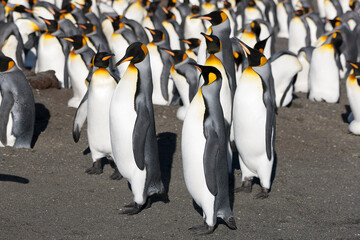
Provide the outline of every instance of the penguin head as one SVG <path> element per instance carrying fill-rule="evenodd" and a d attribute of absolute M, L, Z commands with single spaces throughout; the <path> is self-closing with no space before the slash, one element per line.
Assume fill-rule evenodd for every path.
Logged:
<path fill-rule="evenodd" d="M 122 20 L 122 16 L 118 16 L 120 15 L 113 17 L 107 16 L 110 21 L 111 21 L 114 31 L 116 31 L 124 27 L 124 23 L 122 23 L 121 18 Z"/>
<path fill-rule="evenodd" d="M 148 5 L 146 9 L 148 17 L 149 16 L 153 16 L 154 14 L 157 9 L 158 5 L 159 5 L 160 1 L 156 1 L 152 2 Z"/>
<path fill-rule="evenodd" d="M 230 2 L 226 0 L 223 1 L 224 5 L 224 8 L 227 9 L 231 9 L 232 6 Z"/>
<path fill-rule="evenodd" d="M 356 78 L 360 79 L 360 62 L 354 63 L 356 62 L 349 62 L 350 65 L 354 72 L 354 74 L 356 77 Z"/>
<path fill-rule="evenodd" d="M 341 21 L 340 17 L 336 17 L 333 19 L 326 19 L 327 22 L 330 23 L 333 28 L 335 28 L 342 24 L 342 19 Z"/>
<path fill-rule="evenodd" d="M 60 11 L 61 14 L 71 13 L 76 7 L 75 5 L 71 3 L 67 3 L 67 5 L 66 3 Z"/>
<path fill-rule="evenodd" d="M 239 67 L 240 64 L 242 64 L 244 56 L 242 55 L 244 54 L 243 51 L 233 51 L 234 61 L 236 66 Z"/>
<path fill-rule="evenodd" d="M 222 11 L 217 10 L 205 15 L 195 16 L 191 18 L 196 18 L 210 21 L 211 24 L 215 26 L 216 25 L 218 25 L 222 23 L 228 19 L 227 14 Z"/>
<path fill-rule="evenodd" d="M 177 0 L 169 0 L 168 3 L 167 7 L 168 9 L 176 6 Z"/>
<path fill-rule="evenodd" d="M 264 49 L 266 45 L 267 41 L 271 36 L 271 35 L 269 36 L 265 39 L 257 42 L 254 47 L 254 49 L 258 50 L 259 51 L 263 54 L 264 53 Z"/>
<path fill-rule="evenodd" d="M 205 86 L 211 85 L 214 82 L 218 80 L 221 80 L 222 78 L 220 71 L 215 67 L 211 66 L 207 66 L 201 65 L 194 63 L 188 63 L 190 64 L 197 68 L 200 72 L 204 79 L 204 83 L 202 87 Z"/>
<path fill-rule="evenodd" d="M 170 50 L 162 48 L 159 48 L 162 50 L 166 52 L 171 55 L 174 61 L 174 65 L 175 65 L 182 62 L 183 61 L 187 58 L 187 54 L 182 50 Z"/>
<path fill-rule="evenodd" d="M 174 14 L 172 12 L 165 8 L 163 8 L 161 9 L 165 12 L 166 20 L 168 21 L 175 20 L 176 18 Z"/>
<path fill-rule="evenodd" d="M 305 7 L 301 7 L 301 8 L 295 11 L 295 16 L 298 16 L 299 17 L 304 15 L 312 11 L 312 9 L 310 8 Z"/>
<path fill-rule="evenodd" d="M 72 43 L 73 46 L 75 50 L 79 49 L 86 45 L 86 39 L 81 35 L 75 35 L 71 37 L 65 37 L 64 39 Z"/>
<path fill-rule="evenodd" d="M 200 11 L 200 7 L 196 5 L 193 5 L 191 8 L 191 12 L 194 16 L 195 13 L 195 15 L 199 13 Z"/>
<path fill-rule="evenodd" d="M 343 41 L 342 33 L 339 31 L 334 31 L 331 35 L 331 39 L 330 43 L 333 44 L 333 45 L 337 52 L 340 52 L 340 46 L 342 45 Z"/>
<path fill-rule="evenodd" d="M 257 6 L 256 5 L 256 4 L 254 0 L 249 0 L 248 2 L 248 6 L 251 7 Z"/>
<path fill-rule="evenodd" d="M 90 67 L 95 66 L 99 68 L 106 68 L 108 67 L 110 63 L 110 58 L 115 55 L 114 54 L 105 52 L 100 52 L 98 51 L 92 59 L 91 64 L 90 62 Z"/>
<path fill-rule="evenodd" d="M 78 25 L 82 30 L 84 34 L 89 34 L 96 31 L 96 25 L 94 25 L 91 23 L 87 23 L 83 24 L 78 24 Z"/>
<path fill-rule="evenodd" d="M 201 34 L 205 37 L 207 48 L 207 52 L 210 54 L 214 54 L 221 51 L 222 48 L 220 39 L 216 36 L 212 34 L 210 35 L 204 34 L 206 33 L 201 32 Z"/>
<path fill-rule="evenodd" d="M 259 37 L 261 32 L 261 28 L 259 22 L 256 20 L 252 21 L 250 24 L 250 28 L 252 32 L 254 32 L 257 38 Z"/>
<path fill-rule="evenodd" d="M 187 39 L 183 39 L 180 41 L 182 41 L 187 44 L 188 44 L 188 45 L 190 49 L 191 50 L 197 48 L 199 45 L 200 47 L 201 40 L 196 38 L 191 38 Z"/>
<path fill-rule="evenodd" d="M 21 13 L 32 13 L 32 10 L 29 9 L 24 6 L 25 5 L 16 4 L 13 9 L 13 11 L 15 11 Z"/>
<path fill-rule="evenodd" d="M 42 17 L 39 17 L 45 22 L 47 29 L 47 30 L 49 33 L 53 33 L 59 30 L 60 28 L 58 22 L 56 20 L 52 20 L 46 19 Z"/>
<path fill-rule="evenodd" d="M 0 55 L 0 72 L 5 72 L 13 68 L 15 64 L 15 62 L 9 57 L 2 55 Z"/>
<path fill-rule="evenodd" d="M 153 41 L 154 43 L 163 41 L 165 38 L 165 34 L 161 31 L 156 29 L 152 29 L 145 27 L 151 34 L 153 38 Z"/>
<path fill-rule="evenodd" d="M 91 11 L 92 1 L 93 0 L 85 0 L 84 4 L 83 5 L 79 4 L 80 8 L 81 8 L 83 13 L 85 14 Z"/>
<path fill-rule="evenodd" d="M 116 67 L 117 66 L 124 62 L 129 61 L 134 64 L 138 63 L 144 60 L 148 53 L 148 51 L 147 46 L 140 42 L 135 42 L 130 45 L 129 46 L 126 51 L 125 56 L 116 63 Z"/>
<path fill-rule="evenodd" d="M 254 67 L 259 67 L 265 65 L 267 62 L 267 60 L 265 56 L 258 50 L 252 48 L 248 46 L 240 40 L 238 38 L 238 41 L 242 48 L 244 50 L 248 57 L 249 66 Z"/>
<path fill-rule="evenodd" d="M 357 4 L 358 0 L 350 0 L 349 5 L 349 6 L 352 11 L 356 11 Z"/>

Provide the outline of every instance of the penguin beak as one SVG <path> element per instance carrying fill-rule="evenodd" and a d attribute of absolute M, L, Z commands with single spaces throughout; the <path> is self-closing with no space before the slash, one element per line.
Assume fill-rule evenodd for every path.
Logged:
<path fill-rule="evenodd" d="M 168 14 L 168 10 L 166 8 L 162 7 L 162 10 L 166 13 L 164 14 Z"/>
<path fill-rule="evenodd" d="M 74 40 L 70 38 L 64 37 L 66 38 L 62 38 L 70 42 L 74 42 Z"/>
<path fill-rule="evenodd" d="M 112 18 L 109 16 L 106 17 L 111 21 L 109 22 L 113 22 L 114 21 L 113 18 Z"/>
<path fill-rule="evenodd" d="M 147 27 L 144 27 L 153 35 L 157 34 L 151 29 Z"/>
<path fill-rule="evenodd" d="M 87 29 L 86 26 L 85 26 L 81 24 L 77 25 L 85 30 Z"/>
<path fill-rule="evenodd" d="M 213 41 L 213 37 L 212 39 L 209 35 L 204 34 L 206 33 L 201 32 L 201 36 L 202 35 L 208 40 L 211 42 Z"/>
<path fill-rule="evenodd" d="M 191 45 L 191 42 L 185 39 L 180 40 L 189 45 Z"/>
<path fill-rule="evenodd" d="M 50 21 L 49 21 L 46 19 L 42 17 L 40 17 L 47 25 L 51 25 Z"/>
<path fill-rule="evenodd" d="M 237 39 L 239 43 L 244 50 L 249 56 L 250 54 L 250 52 L 248 48 L 245 43 L 244 44 L 241 40 Z"/>
<path fill-rule="evenodd" d="M 358 67 L 355 63 L 351 62 L 347 62 L 355 69 L 359 69 L 359 65 Z"/>
<path fill-rule="evenodd" d="M 189 64 L 192 65 L 197 68 L 200 72 L 201 74 L 202 72 L 202 66 L 197 64 L 197 63 L 190 62 Z"/>
<path fill-rule="evenodd" d="M 129 61 L 130 61 L 135 57 L 131 56 L 129 57 L 125 56 L 115 64 L 117 65 L 115 66 L 118 66 L 124 62 Z"/>
<path fill-rule="evenodd" d="M 204 16 L 200 15 L 196 16 L 191 17 L 191 19 L 199 19 L 211 21 L 212 19 L 212 18 L 205 15 Z"/>
<path fill-rule="evenodd" d="M 52 15 L 55 15 L 55 12 L 52 8 L 48 7 L 48 9 Z"/>
<path fill-rule="evenodd" d="M 162 50 L 166 52 L 172 56 L 174 57 L 175 56 L 174 52 L 171 51 L 163 48 L 159 48 Z"/>
<path fill-rule="evenodd" d="M 102 58 L 102 61 L 105 61 L 109 59 L 113 56 L 114 56 L 114 54 L 110 54 Z"/>

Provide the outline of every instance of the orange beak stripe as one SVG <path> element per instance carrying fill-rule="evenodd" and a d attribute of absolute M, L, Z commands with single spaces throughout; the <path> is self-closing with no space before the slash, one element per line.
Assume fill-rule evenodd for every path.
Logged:
<path fill-rule="evenodd" d="M 66 40 L 70 42 L 74 42 L 74 40 L 70 38 L 63 38 Z"/>
<path fill-rule="evenodd" d="M 172 56 L 175 56 L 175 54 L 171 51 L 164 49 L 164 51 L 168 53 Z"/>
<path fill-rule="evenodd" d="M 111 54 L 110 56 L 106 56 L 102 58 L 102 61 L 105 61 L 109 59 L 110 57 L 111 59 Z"/>
<path fill-rule="evenodd" d="M 248 48 L 240 42 L 239 43 L 246 52 L 249 56 L 250 54 L 250 52 Z"/>
<path fill-rule="evenodd" d="M 119 65 L 123 63 L 124 62 L 132 60 L 134 57 L 132 56 L 130 57 L 129 57 L 120 62 Z"/>
<path fill-rule="evenodd" d="M 359 69 L 359 68 L 356 64 L 352 63 L 349 64 L 355 68 L 355 69 Z"/>

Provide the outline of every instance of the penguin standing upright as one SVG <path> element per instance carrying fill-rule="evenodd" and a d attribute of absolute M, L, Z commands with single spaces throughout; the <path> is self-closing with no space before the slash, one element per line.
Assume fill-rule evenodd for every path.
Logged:
<path fill-rule="evenodd" d="M 353 69 L 346 81 L 346 86 L 347 94 L 350 105 L 351 111 L 352 111 L 348 119 L 350 123 L 349 127 L 348 128 L 351 133 L 358 135 L 360 135 L 360 62 L 356 62 L 358 63 L 350 63 Z"/>
<path fill-rule="evenodd" d="M 276 108 L 274 84 L 270 65 L 264 55 L 260 52 L 247 46 L 243 43 L 239 42 L 248 57 L 249 66 L 244 71 L 239 80 L 234 99 L 233 108 L 233 123 L 236 146 L 239 153 L 240 162 L 240 166 L 242 173 L 242 186 L 235 190 L 240 191 L 251 192 L 252 182 L 253 177 L 258 177 L 262 188 L 260 193 L 255 196 L 258 198 L 267 198 L 271 183 L 271 176 L 274 159 L 275 123 L 275 116 Z"/>
<path fill-rule="evenodd" d="M 340 95 L 340 70 L 341 66 L 340 59 L 339 55 L 340 55 L 339 49 L 342 42 L 342 34 L 338 31 L 336 31 L 328 37 L 331 38 L 330 43 L 325 43 L 319 47 L 315 48 L 312 53 L 309 72 L 309 99 L 313 101 L 325 101 L 329 103 L 335 103 L 339 101 Z"/>
<path fill-rule="evenodd" d="M 93 50 L 89 48 L 84 37 L 81 35 L 76 35 L 72 37 L 64 38 L 72 43 L 73 47 L 69 55 L 67 62 L 67 66 L 70 80 L 73 92 L 73 96 L 68 102 L 68 106 L 71 107 L 77 108 L 84 96 L 87 90 L 87 86 L 84 80 L 88 76 L 90 64 L 92 59 L 95 54 Z"/>
<path fill-rule="evenodd" d="M 47 31 L 41 35 L 39 40 L 37 54 L 37 60 L 35 68 L 35 73 L 41 72 L 49 70 L 54 70 L 56 76 L 59 81 L 59 88 L 67 88 L 69 87 L 67 67 L 66 66 L 66 59 L 68 55 L 67 49 L 63 44 L 58 37 L 63 36 L 63 32 L 60 29 L 59 25 L 56 20 L 51 20 L 43 19 L 47 27 Z"/>
<path fill-rule="evenodd" d="M 147 47 L 143 44 L 139 42 L 135 42 L 128 47 L 124 57 L 117 64 L 127 61 L 131 61 L 127 69 L 121 80 L 118 84 L 111 100 L 110 113 L 110 134 L 114 160 L 120 172 L 129 181 L 134 198 L 134 203 L 126 206 L 126 209 L 120 213 L 124 214 L 136 214 L 146 207 L 145 202 L 149 206 L 151 202 L 150 196 L 157 194 L 168 197 L 161 179 L 160 167 L 157 143 L 152 98 L 152 86 L 150 60 Z"/>
<path fill-rule="evenodd" d="M 208 29 L 212 31 L 206 34 L 211 34 L 218 36 L 222 44 L 222 49 L 219 53 L 215 54 L 223 64 L 227 73 L 230 85 L 232 99 L 234 95 L 236 87 L 235 70 L 235 65 L 233 55 L 232 45 L 231 41 L 229 37 L 231 32 L 229 19 L 225 13 L 221 11 L 214 11 L 207 15 L 197 16 L 197 18 L 208 20 L 213 25 Z M 204 64 L 206 59 L 204 56 L 204 52 L 206 52 L 206 45 L 205 41 L 200 44 L 200 46 L 198 57 L 198 64 Z M 202 44 L 204 48 L 201 48 Z M 201 50 L 203 53 L 200 53 Z"/>
<path fill-rule="evenodd" d="M 153 86 L 152 100 L 153 104 L 160 105 L 168 105 L 172 104 L 177 101 L 177 96 L 175 91 L 176 89 L 173 80 L 169 78 L 170 76 L 170 69 L 173 63 L 173 61 L 170 55 L 160 50 L 162 48 L 169 49 L 169 43 L 165 37 L 164 33 L 162 31 L 155 29 L 147 29 L 151 33 L 153 37 L 153 41 L 148 44 L 147 46 L 151 60 L 150 67 L 151 65 L 151 70 Z"/>
<path fill-rule="evenodd" d="M 30 86 L 25 76 L 12 59 L 5 56 L 0 52 L 0 147 L 7 146 L 13 146 L 17 148 L 30 148 L 34 130 L 35 122 L 35 108 L 34 97 Z"/>
<path fill-rule="evenodd" d="M 189 58 L 185 52 L 181 50 L 172 50 L 162 49 L 171 55 L 173 59 L 174 63 L 170 69 L 170 73 L 173 80 L 180 95 L 182 101 L 182 105 L 177 111 L 176 115 L 179 120 L 184 120 L 186 113 L 191 102 L 197 91 L 198 87 L 198 80 L 196 70 L 196 68 L 191 64 L 196 62 L 191 58 Z"/>
<path fill-rule="evenodd" d="M 222 218 L 230 229 L 236 229 L 236 225 L 230 205 L 229 196 L 228 173 L 228 167 L 226 158 L 227 144 L 223 114 L 220 102 L 221 74 L 215 67 L 195 64 L 201 73 L 204 79 L 204 83 L 199 90 L 193 99 L 187 113 L 183 124 L 181 148 L 185 184 L 190 194 L 196 203 L 201 207 L 203 212 L 204 224 L 199 226 L 195 226 L 189 229 L 197 234 L 207 234 L 213 232 L 217 221 L 217 217 Z"/>
<path fill-rule="evenodd" d="M 87 174 L 101 174 L 103 171 L 102 158 L 106 157 L 109 158 L 112 156 L 112 152 L 110 136 L 109 119 L 109 112 L 111 99 L 119 78 L 110 71 L 109 66 L 110 59 L 113 54 L 102 52 L 98 52 L 93 58 L 91 62 L 91 67 L 88 75 L 86 79 L 89 83 L 89 87 L 76 112 L 73 127 L 73 137 L 75 142 L 79 141 L 81 129 L 86 119 L 87 119 L 87 131 L 89 147 L 90 149 L 93 162 L 93 166 L 85 170 Z M 121 176 L 116 169 L 111 178 L 116 179 L 121 178 Z"/>
<path fill-rule="evenodd" d="M 300 48 L 311 45 L 310 30 L 308 23 L 306 20 L 306 14 L 308 13 L 309 9 L 304 9 L 300 10 L 296 10 L 295 15 L 289 23 L 289 33 L 288 46 L 288 50 L 293 52 L 296 53 L 298 52 Z"/>
<path fill-rule="evenodd" d="M 294 92 L 300 92 L 307 93 L 309 90 L 309 73 L 311 58 L 314 47 L 308 46 L 310 47 L 304 47 L 300 49 L 297 55 L 299 61 L 302 66 L 302 70 L 297 74 L 296 79 L 294 85 Z"/>

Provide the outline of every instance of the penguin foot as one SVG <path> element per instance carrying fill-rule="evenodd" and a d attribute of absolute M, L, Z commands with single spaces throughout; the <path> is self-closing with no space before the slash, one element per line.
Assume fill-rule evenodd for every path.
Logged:
<path fill-rule="evenodd" d="M 233 230 L 236 230 L 237 228 L 236 223 L 234 217 L 231 217 L 227 219 L 223 219 L 228 227 Z"/>
<path fill-rule="evenodd" d="M 237 192 L 235 193 L 240 192 L 251 193 L 252 191 L 252 180 L 245 180 L 242 184 L 242 186 L 234 189 L 234 192 Z"/>
<path fill-rule="evenodd" d="M 214 229 L 214 227 L 215 226 L 211 227 L 207 224 L 205 223 L 202 225 L 194 226 L 188 229 L 194 234 L 197 235 L 204 235 L 213 233 Z"/>
<path fill-rule="evenodd" d="M 142 209 L 142 205 L 138 205 L 137 203 L 131 203 L 127 205 L 125 205 L 125 208 L 128 208 L 123 210 L 119 212 L 119 214 L 134 215 L 139 213 Z"/>
<path fill-rule="evenodd" d="M 93 163 L 93 166 L 85 170 L 86 173 L 91 174 L 101 174 L 103 173 L 102 162 L 101 164 L 101 159 L 97 160 L 97 161 Z"/>
<path fill-rule="evenodd" d="M 262 186 L 261 191 L 261 192 L 256 195 L 255 198 L 258 199 L 263 199 L 268 198 L 269 194 L 269 190 L 267 188 L 263 188 Z"/>
<path fill-rule="evenodd" d="M 121 180 L 123 177 L 120 173 L 118 169 L 116 167 L 114 173 L 110 175 L 110 179 L 113 180 Z"/>

